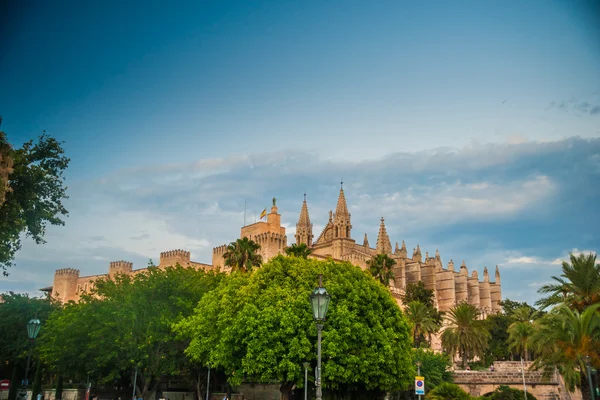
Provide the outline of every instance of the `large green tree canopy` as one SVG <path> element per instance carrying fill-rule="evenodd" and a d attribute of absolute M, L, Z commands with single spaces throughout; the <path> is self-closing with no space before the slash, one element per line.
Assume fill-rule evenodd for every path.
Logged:
<path fill-rule="evenodd" d="M 281 381 L 284 395 L 294 385 L 303 386 L 303 362 L 311 362 L 313 369 L 316 365 L 316 327 L 312 317 L 309 296 L 317 284 L 319 274 L 323 274 L 324 285 L 332 297 L 323 331 L 322 352 L 322 376 L 325 389 L 389 391 L 403 389 L 409 386 L 415 372 L 411 360 L 411 334 L 407 323 L 400 309 L 387 289 L 359 268 L 350 264 L 291 257 L 277 256 L 251 275 L 235 273 L 223 280 L 218 288 L 202 298 L 193 316 L 175 325 L 175 331 L 192 339 L 185 353 L 197 362 L 207 363 L 224 371 L 232 385 L 237 385 L 244 379 L 257 382 Z"/>
<path fill-rule="evenodd" d="M 16 252 L 21 249 L 21 242 L 22 234 L 32 239 L 38 244 L 45 243 L 44 238 L 47 225 L 64 225 L 63 217 L 69 214 L 62 202 L 68 198 L 63 174 L 71 160 L 64 156 L 64 151 L 60 142 L 45 134 L 41 135 L 36 143 L 29 141 L 23 144 L 22 148 L 12 149 L 4 138 L 4 132 L 0 132 L 0 144 L 3 160 L 11 159 L 12 168 L 8 168 L 8 164 L 3 166 L 0 174 L 9 180 L 0 179 L 1 192 L 4 202 L 0 202 L 0 268 L 6 276 L 6 269 L 12 265 Z"/>
<path fill-rule="evenodd" d="M 188 364 L 183 353 L 188 344 L 173 337 L 171 325 L 190 315 L 203 295 L 216 287 L 223 274 L 180 267 L 162 269 L 152 266 L 145 271 L 132 276 L 118 275 L 116 280 L 102 279 L 97 280 L 92 294 L 84 296 L 79 303 L 69 303 L 62 309 L 52 314 L 45 328 L 47 332 L 39 347 L 47 364 L 70 376 L 87 373 L 98 382 L 108 383 L 132 375 L 136 366 L 138 367 L 137 394 L 147 398 L 148 393 L 156 389 L 159 377 L 181 374 Z"/>

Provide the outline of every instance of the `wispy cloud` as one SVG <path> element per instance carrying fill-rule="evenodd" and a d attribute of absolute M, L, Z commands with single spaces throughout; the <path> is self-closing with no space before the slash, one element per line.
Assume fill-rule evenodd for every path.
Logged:
<path fill-rule="evenodd" d="M 596 93 L 592 95 L 585 98 L 576 98 L 574 97 L 568 100 L 554 101 L 550 102 L 550 108 L 554 108 L 560 110 L 568 112 L 573 112 L 579 115 L 585 115 L 596 116 L 600 115 L 600 93 Z"/>
<path fill-rule="evenodd" d="M 556 260 L 565 258 L 568 248 L 600 248 L 597 236 L 589 223 L 599 222 L 596 200 L 600 191 L 595 183 L 600 176 L 600 169 L 596 168 L 600 151 L 600 139 L 586 140 L 574 138 L 555 142 L 529 142 L 499 145 L 474 145 L 461 149 L 438 148 L 428 152 L 400 153 L 369 161 L 353 162 L 328 160 L 311 153 L 294 151 L 246 155 L 181 164 L 156 165 L 120 171 L 92 182 L 71 182 L 70 216 L 65 227 L 48 229 L 48 245 L 39 246 L 26 242 L 10 278 L 21 278 L 22 287 L 36 288 L 51 283 L 54 268 L 79 267 L 83 274 L 106 273 L 109 260 L 125 259 L 133 261 L 136 268 L 144 267 L 149 258 L 157 259 L 160 251 L 181 248 L 191 251 L 193 260 L 210 263 L 213 247 L 236 239 L 244 222 L 244 206 L 247 224 L 275 197 L 291 244 L 304 192 L 308 195 L 309 209 L 316 237 L 328 219 L 328 211 L 335 208 L 341 177 L 352 216 L 353 236 L 360 243 L 365 232 L 373 244 L 376 240 L 380 218 L 384 217 L 392 242 L 406 240 L 409 249 L 419 243 L 423 252 L 439 249 L 444 260 L 465 260 L 470 270 L 498 264 L 502 269 L 505 294 L 518 293 L 536 295 L 527 284 L 540 280 L 540 270 L 555 275 L 560 268 Z M 520 277 L 526 270 L 539 271 L 527 281 Z M 0 281 L 0 290 L 11 288 L 12 282 Z"/>

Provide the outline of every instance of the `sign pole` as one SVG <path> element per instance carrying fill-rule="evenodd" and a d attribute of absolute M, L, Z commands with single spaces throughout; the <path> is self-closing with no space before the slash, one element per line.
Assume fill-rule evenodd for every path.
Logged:
<path fill-rule="evenodd" d="M 421 362 L 417 361 L 418 374 L 419 375 L 415 377 L 415 394 L 418 395 L 419 400 L 421 400 L 423 395 L 425 394 L 424 383 L 424 378 L 421 374 L 420 370 Z"/>

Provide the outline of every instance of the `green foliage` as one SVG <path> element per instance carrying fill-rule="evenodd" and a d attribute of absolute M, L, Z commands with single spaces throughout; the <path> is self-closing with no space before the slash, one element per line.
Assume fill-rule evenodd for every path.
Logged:
<path fill-rule="evenodd" d="M 483 356 L 490 335 L 483 321 L 479 319 L 480 313 L 476 307 L 470 304 L 464 303 L 460 303 L 451 309 L 448 315 L 448 327 L 442 332 L 442 344 L 445 350 L 450 354 L 454 354 L 458 353 L 462 361 L 463 368 L 467 361 L 477 356 Z"/>
<path fill-rule="evenodd" d="M 47 225 L 64 225 L 63 217 L 69 214 L 62 203 L 67 197 L 63 174 L 67 167 L 70 160 L 64 156 L 64 151 L 61 143 L 44 133 L 39 137 L 38 142 L 28 141 L 21 148 L 10 150 L 10 156 L 13 162 L 12 172 L 9 176 L 8 182 L 10 189 L 6 194 L 4 203 L 0 203 L 0 267 L 7 276 L 6 269 L 12 265 L 16 253 L 21 247 L 22 234 L 32 239 L 38 244 L 45 243 L 44 237 Z"/>
<path fill-rule="evenodd" d="M 453 378 L 453 375 L 450 369 L 452 362 L 448 355 L 434 352 L 432 350 L 418 348 L 412 350 L 413 365 L 418 361 L 422 363 L 421 368 L 421 376 L 425 377 L 425 387 L 426 393 L 445 382 L 452 382 Z"/>
<path fill-rule="evenodd" d="M 406 284 L 405 294 L 401 297 L 404 304 L 408 304 L 413 301 L 418 301 L 424 304 L 428 307 L 434 308 L 434 290 L 426 289 L 424 284 L 421 280 L 415 283 L 413 282 Z"/>
<path fill-rule="evenodd" d="M 227 247 L 227 249 L 223 256 L 225 266 L 231 267 L 232 272 L 238 271 L 243 272 L 252 271 L 253 268 L 258 267 L 262 264 L 262 256 L 256 252 L 260 249 L 260 245 L 251 240 L 246 237 L 230 243 Z"/>
<path fill-rule="evenodd" d="M 396 262 L 386 254 L 378 254 L 373 257 L 367 261 L 368 270 L 370 274 L 386 287 L 389 287 L 390 281 L 394 279 L 393 267 L 396 265 Z"/>
<path fill-rule="evenodd" d="M 547 307 L 564 304 L 581 312 L 587 307 L 593 304 L 600 303 L 600 264 L 596 264 L 596 255 L 592 253 L 586 255 L 581 253 L 578 257 L 570 253 L 570 263 L 563 261 L 562 266 L 562 273 L 560 277 L 551 277 L 556 283 L 545 285 L 540 288 L 538 292 L 548 295 L 535 303 L 543 309 Z"/>
<path fill-rule="evenodd" d="M 596 304 L 589 307 L 582 313 L 565 305 L 557 308 L 540 319 L 531 340 L 535 345 L 538 355 L 534 362 L 534 367 L 551 372 L 556 367 L 563 377 L 569 390 L 573 391 L 576 386 L 587 388 L 586 369 L 586 356 L 590 356 L 592 367 L 600 368 L 600 312 L 599 314 L 600 304 Z"/>
<path fill-rule="evenodd" d="M 509 349 L 518 351 L 522 358 L 527 361 L 529 360 L 529 350 L 531 346 L 532 337 L 535 331 L 534 321 L 537 317 L 537 312 L 532 307 L 526 306 L 522 306 L 516 309 L 515 309 L 511 317 L 512 322 L 508 329 L 509 337 L 508 339 Z"/>
<path fill-rule="evenodd" d="M 171 325 L 190 315 L 199 300 L 217 285 L 223 275 L 178 266 L 174 268 L 161 269 L 153 267 L 134 276 L 118 275 L 115 281 L 104 279 L 97 280 L 92 294 L 83 297 L 79 303 L 69 303 L 50 317 L 47 326 L 48 335 L 40 342 L 43 358 L 47 365 L 71 377 L 88 372 L 92 378 L 101 383 L 110 383 L 125 376 L 130 376 L 135 366 L 139 367 L 137 392 L 144 398 L 157 382 L 158 377 L 179 374 L 188 365 L 182 351 L 188 344 L 172 336 Z"/>
<path fill-rule="evenodd" d="M 526 397 L 524 391 L 512 388 L 502 385 L 497 388 L 491 395 L 486 397 L 487 399 L 492 400 L 522 400 L 526 398 L 527 400 L 537 400 L 535 396 L 534 396 L 528 392 Z"/>
<path fill-rule="evenodd" d="M 522 302 L 514 301 L 509 299 L 505 299 L 500 302 L 501 307 L 502 305 L 504 315 L 508 317 L 512 317 L 513 313 L 518 309 L 523 308 L 529 308 L 531 311 L 531 313 L 539 311 L 536 308 L 531 306 L 526 302 Z"/>
<path fill-rule="evenodd" d="M 317 274 L 323 274 L 324 285 L 332 297 L 323 333 L 323 386 L 331 391 L 369 391 L 395 390 L 408 387 L 415 376 L 410 354 L 410 335 L 407 322 L 389 292 L 357 267 L 347 263 L 278 256 L 252 274 L 233 274 L 222 281 L 218 288 L 204 297 L 198 305 L 193 316 L 177 324 L 174 329 L 178 334 L 192 338 L 186 354 L 197 363 L 207 363 L 224 371 L 232 385 L 237 385 L 244 379 L 259 382 L 277 381 L 282 383 L 282 392 L 294 383 L 299 387 L 303 386 L 303 362 L 307 361 L 316 367 L 316 329 L 308 299 L 317 282 Z"/>
<path fill-rule="evenodd" d="M 6 360 L 12 363 L 19 362 L 24 368 L 27 355 L 27 351 L 29 344 L 27 333 L 27 324 L 30 319 L 37 317 L 43 323 L 38 338 L 42 338 L 46 332 L 44 324 L 50 314 L 56 306 L 50 300 L 41 298 L 32 298 L 25 294 L 16 294 L 10 291 L 9 293 L 0 295 L 0 360 Z"/>
<path fill-rule="evenodd" d="M 495 360 L 508 360 L 510 357 L 510 352 L 508 348 L 508 328 L 511 323 L 510 317 L 504 314 L 494 314 L 488 316 L 483 323 L 486 329 L 490 334 L 489 342 L 484 354 L 485 364 L 488 365 Z"/>
<path fill-rule="evenodd" d="M 444 382 L 428 393 L 425 398 L 427 400 L 471 400 L 470 396 L 459 386 L 453 383 Z"/>
<path fill-rule="evenodd" d="M 419 301 L 411 301 L 405 308 L 405 314 L 411 325 L 412 330 L 414 347 L 420 347 L 421 342 L 424 342 L 424 338 L 427 337 L 431 340 L 431 335 L 439 330 L 440 328 L 432 314 L 432 310 Z"/>
<path fill-rule="evenodd" d="M 414 301 L 417 301 L 424 304 L 428 308 L 430 316 L 434 319 L 437 325 L 441 326 L 443 317 L 443 312 L 438 311 L 435 307 L 434 302 L 434 291 L 430 289 L 426 289 L 425 284 L 421 281 L 415 282 L 417 283 L 411 282 L 406 285 L 405 293 L 402 297 L 403 304 L 409 304 Z"/>
<path fill-rule="evenodd" d="M 309 255 L 313 252 L 313 249 L 309 248 L 305 243 L 302 243 L 298 245 L 294 243 L 292 246 L 288 247 L 285 249 L 285 253 L 290 256 L 294 256 L 303 258 L 307 259 Z"/>

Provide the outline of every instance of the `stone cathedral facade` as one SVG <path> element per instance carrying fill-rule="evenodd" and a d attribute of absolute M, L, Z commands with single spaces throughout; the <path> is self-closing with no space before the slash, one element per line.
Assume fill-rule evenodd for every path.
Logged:
<path fill-rule="evenodd" d="M 311 257 L 319 259 L 329 259 L 347 261 L 363 269 L 367 269 L 367 261 L 377 254 L 383 253 L 395 260 L 394 273 L 395 278 L 390 285 L 390 289 L 399 304 L 406 285 L 412 282 L 423 281 L 426 288 L 434 291 L 436 306 L 441 311 L 447 311 L 460 302 L 467 302 L 477 307 L 484 317 L 490 314 L 501 312 L 501 293 L 500 274 L 496 265 L 495 280 L 491 281 L 486 267 L 483 268 L 483 280 L 480 281 L 476 269 L 469 275 L 464 260 L 458 270 L 451 259 L 445 269 L 438 251 L 431 258 L 426 251 L 424 258 L 418 244 L 409 257 L 404 241 L 399 247 L 397 241 L 393 249 L 382 217 L 375 247 L 370 247 L 366 233 L 362 244 L 352 238 L 351 216 L 348 210 L 343 188 L 341 187 L 335 212 L 329 211 L 329 220 L 315 240 L 305 195 L 296 227 L 295 242 L 299 244 L 304 243 L 313 250 Z M 109 264 L 108 275 L 80 276 L 80 271 L 72 268 L 60 269 L 55 272 L 53 286 L 42 289 L 63 302 L 77 301 L 82 293 L 89 291 L 97 278 L 108 276 L 112 278 L 115 274 L 134 274 L 143 272 L 145 268 L 134 270 L 131 261 L 114 261 Z M 241 228 L 240 237 L 247 237 L 261 245 L 260 252 L 265 262 L 278 254 L 284 253 L 287 243 L 286 229 L 281 224 L 281 216 L 273 198 L 273 205 L 265 221 L 260 221 Z M 207 264 L 191 261 L 189 252 L 182 250 L 170 250 L 160 254 L 159 267 L 178 265 L 207 269 L 219 268 L 227 273 L 229 269 L 224 266 L 223 254 L 228 246 L 224 245 L 213 248 L 212 263 Z"/>

